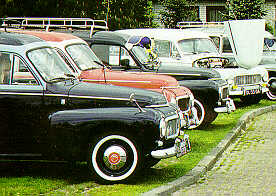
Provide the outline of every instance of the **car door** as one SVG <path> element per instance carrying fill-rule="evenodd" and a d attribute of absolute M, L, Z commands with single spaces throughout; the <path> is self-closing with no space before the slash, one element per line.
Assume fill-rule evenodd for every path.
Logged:
<path fill-rule="evenodd" d="M 0 52 L 0 121 L 1 125 L 0 134 L 0 154 L 10 156 L 22 156 L 26 155 L 31 156 L 40 156 L 39 144 L 41 141 L 41 133 L 44 129 L 40 127 L 40 110 L 43 100 L 43 87 L 20 56 L 10 53 Z"/>

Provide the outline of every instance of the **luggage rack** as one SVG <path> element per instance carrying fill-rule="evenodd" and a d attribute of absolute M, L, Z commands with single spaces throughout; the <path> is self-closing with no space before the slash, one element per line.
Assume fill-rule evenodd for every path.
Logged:
<path fill-rule="evenodd" d="M 52 29 L 62 29 L 71 30 L 75 29 L 82 30 L 90 30 L 90 38 L 95 30 L 108 30 L 107 22 L 104 20 L 94 20 L 90 18 L 63 18 L 31 17 L 8 17 L 3 19 L 3 23 L 2 26 L 4 27 L 17 28 L 22 28 L 27 29 L 25 28 L 40 29 L 45 29 L 45 31 L 50 31 L 50 27 Z"/>
<path fill-rule="evenodd" d="M 177 23 L 177 27 L 181 29 L 184 28 L 192 28 L 207 27 L 222 27 L 224 26 L 224 22 L 208 22 L 192 21 L 182 21 Z"/>

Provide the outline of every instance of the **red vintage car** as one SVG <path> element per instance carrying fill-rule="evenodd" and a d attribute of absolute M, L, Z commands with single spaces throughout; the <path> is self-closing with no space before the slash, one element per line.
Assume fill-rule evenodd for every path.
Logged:
<path fill-rule="evenodd" d="M 57 50 L 60 55 L 72 69 L 72 74 L 76 75 L 80 80 L 84 82 L 115 85 L 146 89 L 159 92 L 165 94 L 168 102 L 177 104 L 181 111 L 181 127 L 186 128 L 192 128 L 198 126 L 198 121 L 196 109 L 194 107 L 194 97 L 191 91 L 187 88 L 179 86 L 178 81 L 174 78 L 170 76 L 151 73 L 132 73 L 120 71 L 114 71 L 104 65 L 98 57 L 94 53 L 85 41 L 73 35 L 65 33 L 53 32 L 36 31 L 16 30 L 16 32 L 34 36 L 46 41 Z M 113 51 L 117 53 L 121 51 Z"/>

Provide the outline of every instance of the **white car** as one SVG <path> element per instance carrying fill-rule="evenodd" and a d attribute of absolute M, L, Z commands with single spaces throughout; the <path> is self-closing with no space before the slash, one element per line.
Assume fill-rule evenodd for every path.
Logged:
<path fill-rule="evenodd" d="M 268 73 L 268 82 L 267 80 L 268 91 L 266 91 L 267 98 L 271 100 L 276 100 L 276 46 L 275 41 L 276 43 L 276 38 L 270 33 L 266 31 L 265 30 L 264 41 L 264 47 L 262 57 L 262 59 L 260 63 L 257 67 L 250 70 L 248 71 L 258 72 L 259 69 L 262 73 L 264 68 Z M 223 26 L 215 26 L 217 27 L 199 28 L 194 28 L 194 30 L 204 32 L 209 35 L 209 36 L 214 42 L 218 48 L 220 53 L 222 56 L 227 58 L 231 61 L 235 63 L 234 55 L 233 55 L 231 46 L 226 33 Z"/>
<path fill-rule="evenodd" d="M 161 62 L 172 62 L 177 63 L 181 66 L 207 67 L 215 70 L 220 73 L 221 77 L 229 82 L 229 93 L 230 97 L 239 97 L 244 102 L 251 104 L 258 103 L 262 98 L 262 94 L 268 91 L 267 85 L 268 79 L 268 72 L 262 68 L 252 68 L 250 70 L 236 66 L 229 66 L 227 59 L 223 59 L 212 39 L 205 32 L 183 29 L 128 29 L 126 30 L 118 30 L 117 32 L 133 35 L 141 35 L 146 36 L 154 40 L 153 49 Z M 225 66 L 227 63 L 228 67 Z M 169 63 L 167 63 L 168 67 Z"/>

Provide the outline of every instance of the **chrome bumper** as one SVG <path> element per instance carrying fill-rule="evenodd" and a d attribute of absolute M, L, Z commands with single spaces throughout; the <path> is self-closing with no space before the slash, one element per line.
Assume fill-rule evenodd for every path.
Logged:
<path fill-rule="evenodd" d="M 229 98 L 227 99 L 226 100 L 226 105 L 221 107 L 218 107 L 214 108 L 214 111 L 218 113 L 230 113 L 236 110 L 236 108 L 233 100 Z"/>
<path fill-rule="evenodd" d="M 240 86 L 235 89 L 232 88 L 234 87 L 230 87 L 229 90 L 229 96 L 244 96 L 252 94 L 262 94 L 268 91 L 269 89 L 267 87 L 260 84 L 258 85 L 254 85 Z"/>
<path fill-rule="evenodd" d="M 163 159 L 175 156 L 178 157 L 180 157 L 186 154 L 191 151 L 190 140 L 189 141 L 189 136 L 185 134 L 183 137 L 183 139 L 177 138 L 173 147 L 159 150 L 153 151 L 151 152 L 151 156 L 154 158 L 159 159 Z"/>
<path fill-rule="evenodd" d="M 187 129 L 191 127 L 192 126 L 198 125 L 199 123 L 199 121 L 196 108 L 195 107 L 191 107 L 190 112 L 179 112 L 180 118 L 181 129 L 182 128 L 183 128 Z"/>

